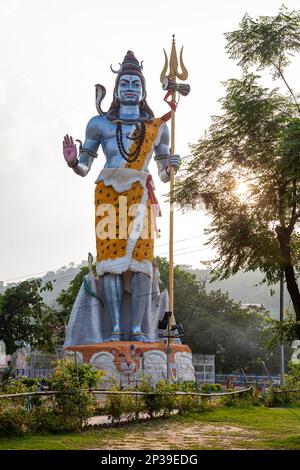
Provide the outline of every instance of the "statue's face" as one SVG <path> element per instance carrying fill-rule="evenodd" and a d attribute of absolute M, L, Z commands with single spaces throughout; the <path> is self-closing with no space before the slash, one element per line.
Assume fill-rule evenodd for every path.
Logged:
<path fill-rule="evenodd" d="M 121 104 L 126 105 L 138 105 L 141 100 L 143 96 L 143 89 L 141 79 L 136 75 L 122 75 L 119 82 L 117 91 L 119 100 Z"/>

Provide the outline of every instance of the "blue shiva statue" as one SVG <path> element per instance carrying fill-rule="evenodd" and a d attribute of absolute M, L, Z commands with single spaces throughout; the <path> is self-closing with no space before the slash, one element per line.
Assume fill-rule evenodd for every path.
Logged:
<path fill-rule="evenodd" d="M 106 161 L 96 181 L 95 196 L 95 217 L 97 256 L 96 268 L 98 277 L 102 279 L 104 304 L 110 320 L 109 333 L 102 341 L 120 341 L 125 340 L 146 342 L 153 341 L 143 329 L 146 311 L 149 306 L 149 297 L 153 291 L 153 278 L 155 274 L 154 251 L 154 233 L 156 229 L 155 217 L 159 214 L 159 208 L 154 192 L 153 182 L 148 167 L 153 154 L 157 164 L 159 179 L 165 183 L 170 182 L 169 169 L 172 165 L 176 173 L 182 161 L 178 155 L 170 155 L 169 146 L 169 132 L 165 118 L 155 118 L 146 100 L 146 85 L 141 65 L 135 57 L 133 51 L 128 51 L 118 71 L 111 70 L 117 74 L 111 106 L 107 112 L 102 111 L 101 102 L 107 92 L 102 85 L 96 85 L 96 106 L 99 114 L 87 123 L 85 140 L 82 146 L 80 140 L 79 156 L 73 138 L 67 134 L 63 141 L 63 155 L 69 167 L 78 175 L 83 177 L 87 175 L 101 145 Z M 130 293 L 130 309 L 127 304 L 125 311 L 130 312 L 130 320 L 123 321 L 125 290 Z"/>

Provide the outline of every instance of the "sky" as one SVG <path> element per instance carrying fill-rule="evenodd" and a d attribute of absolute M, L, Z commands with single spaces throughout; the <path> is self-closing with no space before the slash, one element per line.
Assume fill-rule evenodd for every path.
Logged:
<path fill-rule="evenodd" d="M 65 163 L 62 153 L 62 138 L 67 133 L 83 141 L 87 121 L 96 114 L 94 84 L 99 83 L 106 87 L 107 95 L 101 107 L 108 109 L 111 100 L 115 77 L 110 70 L 110 64 L 117 67 L 128 50 L 133 50 L 137 58 L 144 61 L 144 72 L 147 83 L 148 103 L 158 117 L 168 112 L 159 78 L 164 63 L 163 48 L 169 53 L 173 32 L 176 36 L 177 51 L 184 45 L 184 61 L 189 73 L 190 95 L 181 99 L 176 116 L 176 152 L 185 158 L 189 153 L 189 144 L 195 143 L 209 126 L 212 115 L 220 111 L 218 100 L 224 95 L 223 81 L 241 75 L 237 64 L 226 56 L 224 32 L 236 30 L 245 12 L 255 18 L 261 15 L 274 15 L 282 4 L 282 0 L 212 0 L 208 2 L 191 0 L 114 1 L 88 0 L 0 0 L 0 193 L 1 197 L 0 264 L 0 281 L 20 280 L 24 277 L 56 269 L 71 262 L 80 263 L 90 252 L 95 253 L 94 215 L 94 182 L 104 164 L 102 152 L 85 178 L 78 177 Z M 204 245 L 206 239 L 203 232 L 210 222 L 208 216 L 200 209 L 186 214 L 176 211 L 174 237 L 174 259 L 176 264 L 188 264 L 200 269 L 201 261 L 212 259 L 214 254 L 211 248 Z M 168 186 L 159 181 L 155 162 L 150 165 L 164 216 L 158 220 L 162 235 L 156 242 L 156 255 L 167 256 L 169 231 L 168 205 L 166 201 Z M 290 67 L 288 77 L 297 92 L 300 64 Z M 284 4 L 290 9 L 299 9 L 299 0 L 287 0 Z"/>

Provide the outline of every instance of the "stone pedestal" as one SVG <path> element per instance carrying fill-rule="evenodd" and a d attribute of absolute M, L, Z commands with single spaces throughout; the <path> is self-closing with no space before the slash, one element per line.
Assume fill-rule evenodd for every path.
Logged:
<path fill-rule="evenodd" d="M 115 379 L 118 383 L 122 383 L 123 387 L 134 385 L 140 380 L 142 376 L 151 376 L 151 380 L 154 385 L 160 380 L 166 380 L 169 367 L 169 377 L 170 381 L 178 381 L 195 380 L 194 368 L 192 362 L 192 354 L 190 349 L 187 345 L 171 343 L 168 350 L 167 344 L 160 342 L 151 343 L 124 341 L 103 342 L 105 343 L 70 346 L 65 349 L 68 355 L 74 356 L 76 351 L 76 357 L 79 362 L 85 362 L 90 364 L 105 372 L 104 382 L 102 386 L 109 386 L 111 378 Z"/>

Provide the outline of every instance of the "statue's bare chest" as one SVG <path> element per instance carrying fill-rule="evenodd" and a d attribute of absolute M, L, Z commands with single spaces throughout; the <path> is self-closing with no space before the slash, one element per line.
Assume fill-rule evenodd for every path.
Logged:
<path fill-rule="evenodd" d="M 113 158 L 114 162 L 116 159 L 120 161 L 120 164 L 123 160 L 120 151 L 120 131 L 119 134 L 119 138 L 117 135 L 117 125 L 113 123 L 109 123 L 102 131 L 102 137 L 101 142 L 102 148 L 108 162 L 109 163 Z M 128 152 L 133 142 L 133 141 L 130 137 L 136 128 L 132 125 L 122 124 L 121 129 L 121 137 L 124 149 L 125 148 Z"/>

